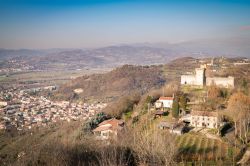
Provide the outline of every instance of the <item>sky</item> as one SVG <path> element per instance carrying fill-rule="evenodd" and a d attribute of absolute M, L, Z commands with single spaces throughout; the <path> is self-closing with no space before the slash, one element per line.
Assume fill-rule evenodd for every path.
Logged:
<path fill-rule="evenodd" d="M 147 0 L 0 0 L 0 48 L 11 48 L 15 49 L 22 48 L 42 49 L 47 48 L 89 48 L 120 44 L 139 43 L 147 42 L 152 43 L 164 42 L 175 43 L 202 39 L 213 38 L 245 37 L 250 38 L 250 1 L 246 0 Z"/>

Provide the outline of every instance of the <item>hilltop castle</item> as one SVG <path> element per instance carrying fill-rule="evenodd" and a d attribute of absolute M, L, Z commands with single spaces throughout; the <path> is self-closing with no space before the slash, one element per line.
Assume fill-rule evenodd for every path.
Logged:
<path fill-rule="evenodd" d="M 181 78 L 181 84 L 196 85 L 203 86 L 205 83 L 205 68 L 196 68 L 195 71 L 195 75 L 182 75 Z"/>
<path fill-rule="evenodd" d="M 214 84 L 221 87 L 232 88 L 234 87 L 234 77 L 228 76 L 230 77 L 206 77 L 206 73 L 205 75 L 206 69 L 206 65 L 201 65 L 200 68 L 196 68 L 195 70 L 195 74 L 193 75 L 182 75 L 181 78 L 181 84 L 184 85 L 186 84 L 189 85 L 203 86 L 205 85 L 209 86 L 213 84 Z"/>

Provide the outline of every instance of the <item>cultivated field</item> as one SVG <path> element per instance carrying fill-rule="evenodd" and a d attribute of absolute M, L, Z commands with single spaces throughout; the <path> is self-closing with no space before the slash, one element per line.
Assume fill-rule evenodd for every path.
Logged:
<path fill-rule="evenodd" d="M 181 136 L 177 136 L 176 138 L 177 144 L 179 148 L 179 152 L 181 157 L 179 160 L 190 160 L 194 161 L 205 160 L 211 160 L 215 161 L 224 160 L 230 159 L 228 160 L 233 160 L 233 156 L 236 156 L 239 152 L 238 148 L 236 150 L 232 147 L 225 143 L 221 141 L 204 137 L 204 136 L 192 133 L 188 133 Z"/>
<path fill-rule="evenodd" d="M 54 71 L 36 71 L 20 72 L 16 72 L 10 73 L 7 75 L 1 75 L 0 78 L 0 83 L 10 83 L 25 82 L 45 84 L 49 84 L 49 85 L 66 83 L 68 81 L 77 77 L 84 76 L 82 75 L 87 75 L 99 73 L 104 73 L 112 69 L 93 69 L 85 70 L 87 69 L 81 70 L 74 70 Z"/>

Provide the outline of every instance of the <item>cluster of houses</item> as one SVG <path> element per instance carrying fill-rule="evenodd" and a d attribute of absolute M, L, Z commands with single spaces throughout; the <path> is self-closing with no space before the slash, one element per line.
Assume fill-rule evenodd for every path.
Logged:
<path fill-rule="evenodd" d="M 160 129 L 167 130 L 171 133 L 180 135 L 188 131 L 192 128 L 198 128 L 218 129 L 225 124 L 222 122 L 222 118 L 217 111 L 207 111 L 195 110 L 192 106 L 192 109 L 186 112 L 184 111 L 180 115 L 178 120 L 163 120 L 158 123 L 158 128 Z M 234 88 L 234 77 L 228 76 L 230 77 L 206 77 L 206 69 L 208 65 L 211 69 L 217 67 L 214 64 L 212 59 L 210 64 L 201 65 L 201 67 L 195 69 L 195 74 L 181 75 L 181 85 L 190 85 L 201 86 L 201 87 L 205 86 L 216 85 L 220 87 L 229 88 Z M 115 119 L 110 119 L 99 124 L 97 128 L 93 130 L 93 132 L 98 140 L 106 140 L 112 138 L 116 138 L 119 133 L 123 131 L 124 125 L 124 121 Z M 154 110 L 154 119 L 168 114 L 167 112 L 171 111 L 175 98 L 174 94 L 173 96 L 163 96 L 158 99 L 154 104 L 154 108 L 151 110 Z M 189 102 L 190 104 L 195 105 L 200 103 L 193 102 Z M 246 64 L 246 62 L 243 63 Z"/>
<path fill-rule="evenodd" d="M 38 97 L 31 96 L 25 91 L 10 91 L 5 93 L 11 94 L 11 100 L 7 102 L 5 101 L 1 101 L 0 111 L 1 115 L 0 124 L 0 129 L 6 129 L 6 130 L 10 129 L 15 128 L 19 130 L 27 129 L 31 129 L 32 127 L 43 126 L 60 121 L 71 121 L 82 120 L 90 118 L 94 115 L 101 110 L 106 107 L 106 103 L 96 103 L 92 104 L 84 103 L 74 103 L 66 101 L 59 101 L 55 102 L 48 99 L 42 96 Z"/>
<path fill-rule="evenodd" d="M 35 69 L 33 68 L 35 67 L 28 64 L 24 61 L 23 60 L 19 60 L 11 59 L 12 60 L 7 60 L 5 65 L 1 68 L 0 69 L 0 73 L 18 72 L 31 70 Z"/>
<path fill-rule="evenodd" d="M 184 133 L 189 131 L 190 127 L 197 128 L 202 128 L 217 129 L 221 126 L 220 119 L 217 112 L 199 111 L 194 111 L 194 110 L 190 112 L 192 113 L 182 115 L 178 121 L 171 121 L 173 122 L 166 121 L 162 121 L 158 124 L 158 128 L 164 130 L 168 130 L 170 133 L 179 135 L 184 134 Z M 104 140 L 115 139 L 118 137 L 119 133 L 123 132 L 125 124 L 123 120 L 118 120 L 113 118 L 102 122 L 93 131 L 94 134 L 97 140 Z M 155 107 L 155 111 L 154 113 L 156 119 L 159 116 L 163 116 L 165 111 L 166 112 L 168 111 L 172 108 L 174 100 L 174 95 L 170 97 L 161 97 L 156 101 L 154 107 Z"/>
<path fill-rule="evenodd" d="M 181 134 L 182 134 L 188 130 L 187 127 L 201 128 L 218 129 L 222 124 L 220 120 L 218 112 L 214 111 L 215 112 L 205 111 L 199 111 L 193 110 L 189 113 L 185 113 L 180 116 L 179 120 L 175 122 L 171 122 L 163 121 L 159 123 L 158 127 L 161 129 L 169 129 L 170 133 Z M 155 116 L 155 117 L 163 115 L 163 113 L 161 115 L 158 110 L 163 110 L 162 112 L 164 112 L 164 110 L 167 110 L 171 109 L 173 104 L 174 99 L 174 95 L 173 97 L 160 97 L 155 103 L 156 112 L 154 113 L 158 116 Z"/>

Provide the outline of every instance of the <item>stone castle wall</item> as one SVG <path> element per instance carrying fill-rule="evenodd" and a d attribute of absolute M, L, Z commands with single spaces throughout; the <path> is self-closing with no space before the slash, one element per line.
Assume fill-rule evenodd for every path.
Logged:
<path fill-rule="evenodd" d="M 230 76 L 228 77 L 207 77 L 206 80 L 206 85 L 209 86 L 214 84 L 218 86 L 229 88 L 231 87 L 232 89 L 234 86 L 234 77 L 230 77 Z"/>
<path fill-rule="evenodd" d="M 193 75 L 182 75 L 181 78 L 181 84 L 183 85 L 187 84 L 188 85 L 197 85 L 202 86 L 206 85 L 209 86 L 214 84 L 221 87 L 232 88 L 234 87 L 234 77 L 205 77 L 205 68 L 201 67 L 202 68 L 196 68 L 195 71 L 196 73 Z"/>

